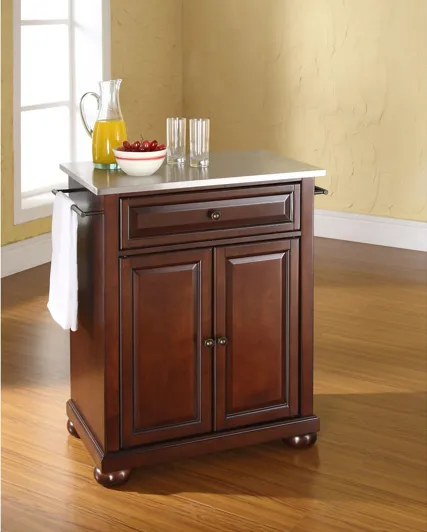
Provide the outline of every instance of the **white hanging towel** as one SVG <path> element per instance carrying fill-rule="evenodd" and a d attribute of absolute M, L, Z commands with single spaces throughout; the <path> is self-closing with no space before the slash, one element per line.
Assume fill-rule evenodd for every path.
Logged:
<path fill-rule="evenodd" d="M 70 207 L 75 204 L 70 198 L 59 191 L 54 198 L 52 225 L 52 255 L 50 277 L 49 302 L 47 306 L 53 319 L 64 329 L 77 330 L 78 292 L 77 265 L 77 236 L 78 220 L 77 215 Z"/>

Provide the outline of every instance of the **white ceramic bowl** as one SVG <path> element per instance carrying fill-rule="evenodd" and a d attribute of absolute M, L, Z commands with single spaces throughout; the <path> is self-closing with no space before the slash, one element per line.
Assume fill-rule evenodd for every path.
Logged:
<path fill-rule="evenodd" d="M 167 150 L 156 151 L 152 152 L 127 152 L 116 149 L 112 149 L 116 158 L 117 163 L 126 174 L 136 177 L 149 176 L 155 173 L 161 166 L 164 162 Z"/>

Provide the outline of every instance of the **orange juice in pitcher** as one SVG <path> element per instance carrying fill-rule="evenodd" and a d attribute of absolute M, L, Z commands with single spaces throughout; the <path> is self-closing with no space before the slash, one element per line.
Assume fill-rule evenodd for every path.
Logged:
<path fill-rule="evenodd" d="M 92 152 L 94 165 L 111 165 L 117 163 L 112 149 L 122 145 L 123 141 L 127 139 L 127 134 L 124 120 L 116 120 L 97 120 L 94 127 L 93 134 Z"/>
<path fill-rule="evenodd" d="M 99 83 L 100 87 L 100 95 L 93 92 L 89 92 L 83 95 L 80 102 L 80 111 L 83 123 L 88 133 L 92 138 L 92 147 L 93 163 L 96 168 L 107 169 L 117 169 L 118 167 L 114 154 L 112 150 L 122 144 L 127 138 L 126 126 L 122 116 L 119 99 L 119 89 L 122 80 L 112 80 Z M 90 95 L 96 97 L 98 104 L 98 117 L 92 130 L 88 125 L 83 108 L 83 100 Z"/>

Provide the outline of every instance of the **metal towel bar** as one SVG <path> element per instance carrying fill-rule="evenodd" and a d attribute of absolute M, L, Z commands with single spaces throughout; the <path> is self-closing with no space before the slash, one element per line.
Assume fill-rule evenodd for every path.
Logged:
<path fill-rule="evenodd" d="M 328 190 L 318 186 L 315 186 L 314 196 L 315 195 L 326 195 L 328 194 Z"/>
<path fill-rule="evenodd" d="M 103 211 L 93 211 L 85 212 L 81 210 L 78 206 L 74 204 L 74 205 L 71 206 L 71 210 L 72 210 L 77 213 L 76 214 L 82 218 L 86 218 L 85 217 L 97 215 L 104 214 Z M 66 193 L 79 192 L 87 190 L 84 188 L 77 188 L 75 189 L 53 189 L 52 192 L 55 196 L 58 192 Z"/>

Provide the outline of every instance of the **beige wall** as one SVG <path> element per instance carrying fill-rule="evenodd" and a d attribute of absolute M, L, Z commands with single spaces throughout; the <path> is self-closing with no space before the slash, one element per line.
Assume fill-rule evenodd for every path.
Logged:
<path fill-rule="evenodd" d="M 317 199 L 317 208 L 427 221 L 427 1 L 420 0 L 184 0 L 184 110 L 187 115 L 206 115 L 212 118 L 212 138 L 214 149 L 264 147 L 328 169 L 328 176 L 317 181 L 330 189 L 330 196 Z"/>
<path fill-rule="evenodd" d="M 182 0 L 163 0 L 155 4 L 148 0 L 111 0 L 111 60 L 113 78 L 123 78 L 121 93 L 122 109 L 130 137 L 137 139 L 141 133 L 147 137 L 158 137 L 159 142 L 165 140 L 165 118 L 168 114 L 182 114 L 182 17 Z M 1 241 L 3 245 L 48 232 L 51 227 L 51 219 L 48 218 L 14 226 L 13 219 L 13 90 L 12 80 L 13 66 L 12 43 L 12 0 L 2 0 L 2 18 L 1 22 L 2 36 L 2 115 L 1 119 L 2 137 L 2 159 L 1 163 L 2 177 L 2 230 Z"/>
<path fill-rule="evenodd" d="M 182 114 L 182 0 L 163 0 L 156 2 L 149 0 L 111 0 L 111 28 L 112 78 L 123 78 L 121 90 L 121 105 L 129 136 L 134 140 L 139 139 L 140 134 L 148 138 L 156 137 L 159 142 L 166 142 L 165 133 L 165 120 L 168 115 Z"/>
<path fill-rule="evenodd" d="M 427 2 L 422 0 L 162 0 L 156 3 L 146 0 L 111 0 L 112 77 L 124 78 L 121 91 L 122 107 L 130 137 L 146 136 L 164 139 L 164 120 L 167 115 L 181 114 L 212 117 L 212 149 L 233 149 L 266 148 L 327 168 L 328 176 L 318 181 L 331 190 L 330 196 L 317 199 L 317 207 L 335 210 L 427 221 L 427 36 Z M 2 0 L 2 245 L 50 231 L 50 219 L 13 226 L 12 64 L 12 0 Z"/>

